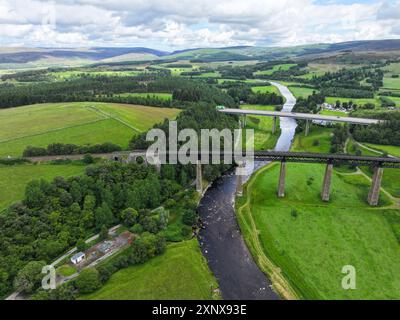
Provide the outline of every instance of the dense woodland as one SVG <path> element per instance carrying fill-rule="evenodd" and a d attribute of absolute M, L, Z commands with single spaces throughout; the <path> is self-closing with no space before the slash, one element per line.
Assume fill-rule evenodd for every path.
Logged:
<path fill-rule="evenodd" d="M 153 212 L 149 210 L 158 207 L 167 200 L 172 198 L 186 187 L 193 176 L 193 170 L 189 167 L 176 167 L 164 169 L 161 175 L 157 174 L 154 168 L 136 164 L 124 165 L 115 162 L 101 165 L 88 167 L 83 176 L 66 179 L 59 177 L 50 183 L 43 180 L 33 181 L 27 185 L 24 200 L 20 203 L 14 205 L 0 216 L 0 296 L 12 290 L 13 283 L 15 289 L 30 293 L 34 291 L 35 286 L 28 286 L 23 280 L 24 268 L 29 268 L 28 263 L 45 261 L 47 263 L 92 234 L 99 232 L 104 234 L 106 229 L 121 222 L 137 235 L 146 232 L 161 236 L 168 223 L 168 211 L 159 211 Z M 190 211 L 187 216 L 193 216 L 195 211 L 195 202 L 191 205 L 185 203 L 186 210 Z M 136 255 L 129 259 L 141 262 L 140 258 Z"/>
<path fill-rule="evenodd" d="M 385 114 L 381 114 L 379 118 L 387 120 L 385 123 L 378 124 L 367 126 L 355 126 L 352 133 L 354 137 L 357 141 L 363 142 L 367 142 L 376 144 L 400 146 L 400 113 L 393 113 Z"/>
<path fill-rule="evenodd" d="M 78 78 L 60 82 L 45 82 L 21 86 L 7 83 L 0 86 L 0 108 L 7 108 L 38 103 L 91 101 L 102 102 L 130 103 L 166 107 L 174 106 L 181 107 L 185 105 L 184 102 L 194 102 L 203 101 L 211 103 L 222 104 L 226 105 L 230 107 L 235 107 L 235 102 L 229 96 L 218 90 L 202 82 L 191 81 L 176 77 L 162 77 L 154 75 L 143 75 L 139 76 L 128 77 L 108 76 L 101 76 Z M 121 97 L 119 94 L 132 92 L 145 93 L 161 92 L 174 93 L 175 104 L 168 100 L 164 100 L 151 97 Z"/>

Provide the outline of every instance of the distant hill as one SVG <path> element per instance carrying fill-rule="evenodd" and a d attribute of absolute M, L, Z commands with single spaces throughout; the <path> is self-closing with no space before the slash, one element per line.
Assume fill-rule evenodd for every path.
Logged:
<path fill-rule="evenodd" d="M 6 69 L 57 66 L 71 66 L 98 63 L 105 63 L 135 61 L 176 60 L 182 59 L 208 62 L 217 61 L 269 60 L 286 58 L 309 59 L 323 58 L 327 56 L 353 53 L 378 53 L 382 56 L 389 55 L 394 52 L 400 52 L 400 40 L 377 40 L 375 41 L 357 41 L 329 44 L 318 44 L 289 47 L 260 47 L 242 46 L 219 48 L 202 48 L 188 49 L 171 52 L 167 52 L 143 47 L 123 48 L 12 48 L 0 48 L 0 69 Z"/>

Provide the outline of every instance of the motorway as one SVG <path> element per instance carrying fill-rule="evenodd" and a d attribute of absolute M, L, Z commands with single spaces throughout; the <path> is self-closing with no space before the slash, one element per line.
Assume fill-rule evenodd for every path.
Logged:
<path fill-rule="evenodd" d="M 343 122 L 347 123 L 365 125 L 377 124 L 381 121 L 376 119 L 372 119 L 349 117 L 334 116 L 315 114 L 302 113 L 288 112 L 270 111 L 256 110 L 250 110 L 236 109 L 226 108 L 218 110 L 218 111 L 223 113 L 241 115 L 255 115 L 260 116 L 279 117 L 283 117 L 296 119 L 311 120 L 316 120 L 330 122 Z"/>

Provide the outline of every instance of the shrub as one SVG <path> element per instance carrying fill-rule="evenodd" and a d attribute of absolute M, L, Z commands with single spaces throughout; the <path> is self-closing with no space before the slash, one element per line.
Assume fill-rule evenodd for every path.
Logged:
<path fill-rule="evenodd" d="M 101 284 L 100 279 L 100 275 L 97 269 L 95 268 L 87 268 L 89 269 L 84 269 L 77 278 L 75 282 L 76 286 L 80 293 L 90 293 L 100 288 Z"/>

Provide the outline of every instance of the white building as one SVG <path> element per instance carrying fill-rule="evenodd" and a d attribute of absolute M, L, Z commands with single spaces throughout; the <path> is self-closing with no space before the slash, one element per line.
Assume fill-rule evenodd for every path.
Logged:
<path fill-rule="evenodd" d="M 76 265 L 77 264 L 81 262 L 85 257 L 85 254 L 82 252 L 80 252 L 71 257 L 71 262 Z"/>

